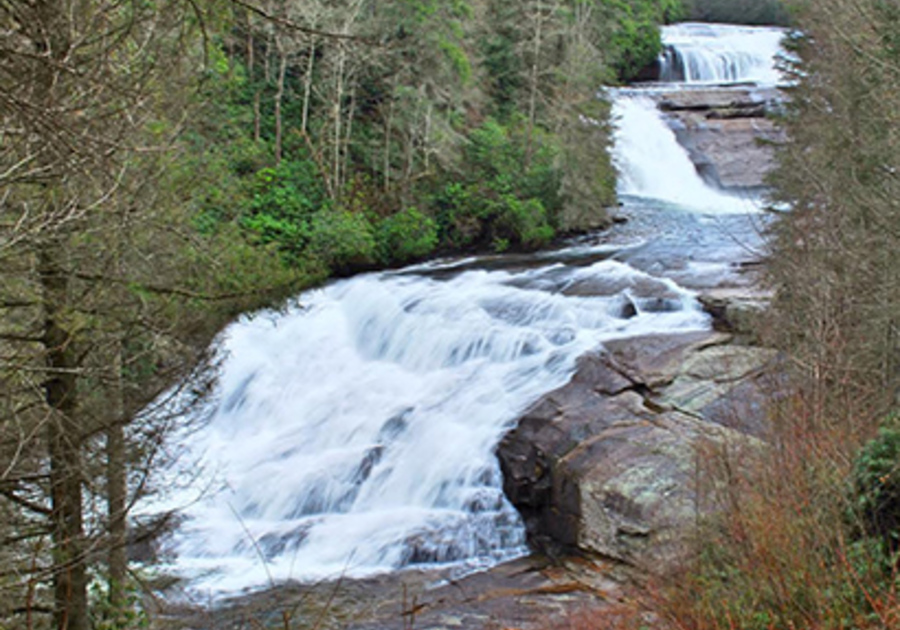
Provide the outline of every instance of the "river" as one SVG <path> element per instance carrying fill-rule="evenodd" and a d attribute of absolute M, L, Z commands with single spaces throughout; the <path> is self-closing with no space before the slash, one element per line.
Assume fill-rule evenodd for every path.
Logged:
<path fill-rule="evenodd" d="M 526 256 L 496 256 L 434 262 L 401 270 L 357 276 L 302 295 L 287 310 L 249 315 L 228 328 L 221 341 L 222 371 L 204 428 L 178 438 L 187 455 L 182 463 L 203 482 L 167 498 L 168 505 L 188 506 L 171 542 L 175 570 L 191 579 L 194 589 L 212 594 L 233 592 L 284 580 L 317 581 L 345 575 L 357 577 L 415 566 L 451 565 L 468 572 L 528 553 L 522 521 L 504 496 L 495 450 L 500 439 L 532 401 L 567 382 L 580 355 L 610 340 L 652 333 L 709 329 L 711 323 L 696 298 L 702 289 L 740 282 L 740 265 L 755 259 L 762 245 L 760 199 L 726 194 L 709 186 L 699 175 L 652 99 L 660 84 L 608 92 L 617 121 L 615 159 L 620 172 L 621 213 L 629 221 L 555 251 Z M 662 63 L 664 78 L 687 90 L 691 84 L 774 83 L 773 59 L 780 30 L 680 24 L 663 31 L 669 47 Z"/>

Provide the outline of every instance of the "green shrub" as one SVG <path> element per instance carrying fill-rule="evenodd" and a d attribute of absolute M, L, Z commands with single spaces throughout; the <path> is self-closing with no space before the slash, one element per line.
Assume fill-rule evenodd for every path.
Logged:
<path fill-rule="evenodd" d="M 276 168 L 263 168 L 254 174 L 249 184 L 250 191 L 249 200 L 241 211 L 241 225 L 254 233 L 262 244 L 273 244 L 291 260 L 298 259 L 313 237 L 311 222 L 314 215 L 329 206 L 314 164 L 306 160 L 285 160 Z"/>
<path fill-rule="evenodd" d="M 513 239 L 529 249 L 537 248 L 549 243 L 555 235 L 554 229 L 548 224 L 545 210 L 541 202 L 534 198 L 520 199 L 512 195 L 504 195 L 502 209 L 498 217 L 495 232 L 495 238 L 504 238 Z"/>
<path fill-rule="evenodd" d="M 624 21 L 613 37 L 613 46 L 617 52 L 614 64 L 618 77 L 626 81 L 630 80 L 639 74 L 641 70 L 656 60 L 662 50 L 662 44 L 658 27 L 656 23 L 648 19 L 632 19 Z"/>
<path fill-rule="evenodd" d="M 479 215 L 479 206 L 476 202 L 477 192 L 474 187 L 458 182 L 450 182 L 438 191 L 432 202 L 437 214 L 437 218 L 439 239 L 442 244 L 454 248 L 463 248 L 474 244 L 480 239 L 482 232 L 482 219 Z"/>
<path fill-rule="evenodd" d="M 364 214 L 345 211 L 325 210 L 316 214 L 310 222 L 309 241 L 312 254 L 334 271 L 342 273 L 370 265 L 375 261 L 376 243 L 371 224 Z"/>
<path fill-rule="evenodd" d="M 900 544 L 900 426 L 897 416 L 890 416 L 879 430 L 877 436 L 864 445 L 854 463 L 853 474 L 853 488 L 856 523 L 862 535 L 880 539 L 886 553 L 893 554 Z"/>
<path fill-rule="evenodd" d="M 326 205 L 326 199 L 316 167 L 310 160 L 285 160 L 277 168 L 263 168 L 255 173 L 251 185 L 253 196 L 247 211 L 250 215 L 267 214 L 275 218 L 297 222 L 308 220 L 314 212 Z"/>
<path fill-rule="evenodd" d="M 620 80 L 628 81 L 636 77 L 642 69 L 654 62 L 662 50 L 662 44 L 658 25 L 681 19 L 684 13 L 681 0 L 607 0 L 606 4 L 616 27 L 610 36 L 610 62 Z"/>
<path fill-rule="evenodd" d="M 383 219 L 379 224 L 375 233 L 378 258 L 383 264 L 402 263 L 425 257 L 436 249 L 438 241 L 438 231 L 436 222 L 423 214 L 416 208 L 406 208 L 400 212 Z"/>
<path fill-rule="evenodd" d="M 466 169 L 461 180 L 448 183 L 435 196 L 434 201 L 442 240 L 453 247 L 481 246 L 506 249 L 511 246 L 533 249 L 548 244 L 555 235 L 555 226 L 562 203 L 560 192 L 561 174 L 557 158 L 559 151 L 553 136 L 536 126 L 529 131 L 525 120 L 518 118 L 506 125 L 490 118 L 470 133 L 465 162 Z"/>

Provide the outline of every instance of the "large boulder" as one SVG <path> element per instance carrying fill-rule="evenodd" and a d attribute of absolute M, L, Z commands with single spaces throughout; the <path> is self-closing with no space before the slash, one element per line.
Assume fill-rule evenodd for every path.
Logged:
<path fill-rule="evenodd" d="M 611 558 L 645 569 L 662 568 L 679 556 L 684 536 L 704 506 L 697 488 L 698 450 L 754 448 L 765 427 L 766 368 L 775 358 L 770 350 L 729 344 L 730 336 L 712 332 L 682 334 L 650 336 L 608 343 L 604 350 L 581 358 L 571 382 L 536 403 L 504 439 L 498 449 L 507 495 L 523 516 L 533 546 L 555 554 L 575 549 Z"/>

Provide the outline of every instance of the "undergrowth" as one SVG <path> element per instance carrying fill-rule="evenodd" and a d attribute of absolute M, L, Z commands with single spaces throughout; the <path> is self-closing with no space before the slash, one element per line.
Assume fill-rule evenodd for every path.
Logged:
<path fill-rule="evenodd" d="M 900 439 L 895 420 L 889 418 L 879 434 L 862 447 L 852 423 L 819 424 L 810 418 L 800 396 L 780 404 L 773 414 L 774 432 L 772 443 L 751 460 L 733 461 L 730 454 L 708 457 L 704 473 L 708 487 L 715 488 L 716 510 L 700 522 L 693 544 L 692 561 L 664 579 L 650 596 L 656 609 L 676 628 L 691 630 L 804 628 L 811 629 L 900 628 L 900 602 L 897 591 L 897 491 L 900 486 L 897 470 Z"/>

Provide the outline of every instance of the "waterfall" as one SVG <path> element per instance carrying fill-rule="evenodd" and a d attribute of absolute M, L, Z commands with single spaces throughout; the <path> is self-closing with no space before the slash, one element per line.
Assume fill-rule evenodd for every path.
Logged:
<path fill-rule="evenodd" d="M 652 97 L 633 91 L 613 92 L 613 115 L 616 125 L 614 160 L 619 173 L 619 194 L 651 198 L 671 203 L 687 209 L 713 214 L 747 213 L 758 210 L 758 201 L 726 194 L 707 185 L 698 174 L 685 149 L 679 144 L 673 131 L 665 122 Z"/>
<path fill-rule="evenodd" d="M 665 50 L 660 59 L 662 81 L 695 84 L 721 84 L 743 82 L 751 82 L 763 85 L 777 85 L 781 78 L 776 66 L 785 29 L 773 27 L 750 27 L 720 24 L 684 23 L 662 27 L 662 37 Z"/>
<path fill-rule="evenodd" d="M 301 306 L 282 314 L 270 313 L 239 321 L 227 330 L 222 350 L 225 359 L 214 412 L 205 429 L 184 439 L 195 460 L 205 462 L 210 495 L 195 503 L 187 493 L 172 500 L 190 503 L 174 542 L 180 571 L 193 577 L 195 586 L 223 593 L 276 580 L 360 576 L 409 566 L 458 563 L 473 567 L 524 554 L 524 527 L 504 495 L 494 448 L 517 416 L 540 395 L 567 382 L 578 356 L 605 340 L 653 332 L 704 329 L 709 323 L 691 294 L 669 280 L 658 280 L 616 261 L 604 260 L 585 267 L 551 264 L 524 271 L 462 271 L 449 278 L 433 277 L 434 269 L 360 276 L 300 296 Z"/>
<path fill-rule="evenodd" d="M 646 91 L 611 91 L 617 123 L 614 157 L 620 173 L 620 194 L 654 200 L 608 241 L 530 257 L 433 263 L 398 271 L 362 275 L 302 294 L 293 308 L 244 317 L 224 331 L 218 349 L 222 370 L 200 428 L 176 437 L 185 455 L 169 474 L 193 478 L 191 487 L 175 486 L 149 510 L 180 508 L 183 516 L 170 542 L 174 568 L 197 590 L 215 595 L 292 579 L 306 582 L 345 576 L 355 577 L 419 566 L 484 567 L 526 553 L 523 522 L 504 496 L 495 448 L 517 418 L 542 395 L 568 382 L 579 356 L 610 340 L 648 334 L 707 329 L 710 321 L 687 286 L 706 286 L 730 273 L 726 248 L 735 246 L 730 233 L 709 232 L 707 214 L 717 214 L 719 224 L 745 219 L 753 204 L 706 187 Z M 683 61 L 693 54 L 682 40 L 721 39 L 733 48 L 745 40 L 752 59 L 770 47 L 769 34 L 741 40 L 739 27 L 685 25 L 666 28 L 666 41 Z M 700 81 L 769 76 L 770 64 L 728 61 L 720 76 L 714 62 L 681 61 Z M 681 259 L 667 266 L 676 248 Z"/>

